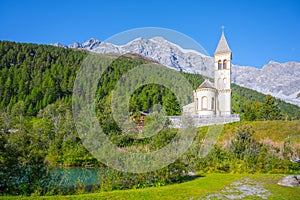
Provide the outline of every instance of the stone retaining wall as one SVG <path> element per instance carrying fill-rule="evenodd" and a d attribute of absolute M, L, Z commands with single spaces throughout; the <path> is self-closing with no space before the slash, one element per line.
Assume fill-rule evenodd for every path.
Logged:
<path fill-rule="evenodd" d="M 206 126 L 213 125 L 223 124 L 240 121 L 240 119 L 239 115 L 230 115 L 226 116 L 192 116 L 186 117 L 190 119 L 191 119 L 196 127 Z M 183 117 L 181 116 L 169 116 L 169 118 L 171 122 L 171 127 L 175 128 L 179 128 L 182 127 L 182 123 Z M 184 118 L 186 118 L 185 116 Z"/>

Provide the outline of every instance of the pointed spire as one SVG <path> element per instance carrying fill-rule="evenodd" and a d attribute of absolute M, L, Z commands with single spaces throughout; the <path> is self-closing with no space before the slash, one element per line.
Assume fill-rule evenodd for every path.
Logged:
<path fill-rule="evenodd" d="M 217 47 L 215 53 L 216 54 L 220 53 L 224 53 L 231 52 L 231 51 L 226 40 L 224 33 L 224 26 L 222 26 L 222 34 Z"/>

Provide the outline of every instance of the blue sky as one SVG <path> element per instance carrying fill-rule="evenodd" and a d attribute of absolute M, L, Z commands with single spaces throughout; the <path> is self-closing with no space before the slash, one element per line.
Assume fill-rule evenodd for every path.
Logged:
<path fill-rule="evenodd" d="M 48 1 L 44 0 L 40 1 L 6 1 L 0 0 L 0 40 L 48 44 L 58 41 L 67 44 L 77 41 L 82 42 L 92 37 L 103 41 L 113 35 L 129 29 L 144 27 L 161 27 L 175 30 L 185 34 L 192 38 L 202 45 L 211 56 L 214 52 L 221 34 L 221 28 L 224 24 L 227 40 L 233 52 L 233 64 L 261 67 L 271 60 L 280 62 L 295 61 L 300 61 L 300 0 L 265 0 L 239 1 L 235 0 L 213 1 L 203 1 L 199 0 L 191 1 L 166 1 L 161 0 L 119 1 L 114 0 L 104 1 L 70 1 L 56 0 Z"/>

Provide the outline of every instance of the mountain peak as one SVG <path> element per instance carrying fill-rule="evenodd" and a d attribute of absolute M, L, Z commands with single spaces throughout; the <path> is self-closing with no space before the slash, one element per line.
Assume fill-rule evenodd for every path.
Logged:
<path fill-rule="evenodd" d="M 169 41 L 164 38 L 165 37 L 160 36 L 156 36 L 150 39 L 153 39 L 151 40 L 162 41 L 167 41 L 165 42 Z"/>
<path fill-rule="evenodd" d="M 54 43 L 49 45 L 55 46 L 58 47 L 67 48 L 69 47 L 61 43 L 57 42 Z"/>
<path fill-rule="evenodd" d="M 97 47 L 101 44 L 101 41 L 98 40 L 94 38 L 90 38 L 90 39 L 83 43 L 82 42 L 82 46 L 81 44 L 82 48 L 85 48 L 89 50 L 92 50 Z"/>
<path fill-rule="evenodd" d="M 70 43 L 72 44 L 68 45 L 68 48 L 74 48 L 77 49 L 75 48 L 80 49 L 82 48 L 82 45 L 78 42 L 73 42 L 75 43 Z"/>
<path fill-rule="evenodd" d="M 270 60 L 268 64 L 279 64 L 279 63 L 273 60 Z"/>

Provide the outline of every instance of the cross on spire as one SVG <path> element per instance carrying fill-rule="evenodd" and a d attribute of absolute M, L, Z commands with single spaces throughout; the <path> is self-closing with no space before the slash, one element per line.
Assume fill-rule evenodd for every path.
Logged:
<path fill-rule="evenodd" d="M 224 32 L 225 26 L 223 25 L 221 26 L 222 32 L 223 34 Z"/>

